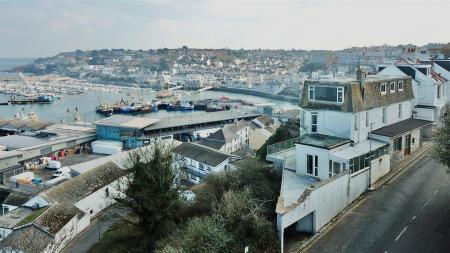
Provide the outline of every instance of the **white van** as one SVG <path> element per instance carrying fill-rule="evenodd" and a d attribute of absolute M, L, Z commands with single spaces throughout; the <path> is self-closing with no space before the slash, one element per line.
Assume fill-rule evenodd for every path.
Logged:
<path fill-rule="evenodd" d="M 53 177 L 59 177 L 63 176 L 70 177 L 70 173 L 71 169 L 68 167 L 64 167 L 57 169 L 53 175 Z"/>

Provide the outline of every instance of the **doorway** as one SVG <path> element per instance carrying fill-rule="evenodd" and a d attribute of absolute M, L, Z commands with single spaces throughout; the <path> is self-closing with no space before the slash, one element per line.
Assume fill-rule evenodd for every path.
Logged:
<path fill-rule="evenodd" d="M 411 134 L 407 134 L 409 135 L 406 135 L 405 140 L 405 144 L 404 155 L 405 157 L 410 155 L 411 153 Z"/>

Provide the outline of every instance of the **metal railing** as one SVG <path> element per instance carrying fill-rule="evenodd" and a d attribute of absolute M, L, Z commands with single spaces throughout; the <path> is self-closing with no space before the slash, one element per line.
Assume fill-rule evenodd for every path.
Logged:
<path fill-rule="evenodd" d="M 300 137 L 296 137 L 296 138 L 291 139 L 281 142 L 273 144 L 267 146 L 267 155 L 270 155 L 276 153 L 293 148 L 294 147 L 296 142 L 300 141 Z"/>

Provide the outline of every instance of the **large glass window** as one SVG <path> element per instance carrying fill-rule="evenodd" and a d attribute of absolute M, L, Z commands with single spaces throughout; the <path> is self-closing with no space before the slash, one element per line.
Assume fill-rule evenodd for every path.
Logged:
<path fill-rule="evenodd" d="M 342 87 L 317 86 L 316 86 L 310 86 L 309 89 L 309 99 L 313 101 L 322 101 L 339 103 L 343 103 L 344 101 L 344 88 Z"/>
<path fill-rule="evenodd" d="M 401 136 L 395 139 L 394 140 L 393 147 L 394 151 L 397 151 L 402 150 L 402 138 Z"/>
<path fill-rule="evenodd" d="M 318 176 L 318 156 L 316 155 L 307 155 L 307 173 L 310 174 L 315 174 L 313 175 Z"/>
<path fill-rule="evenodd" d="M 372 153 L 367 153 L 349 160 L 349 170 L 353 173 L 358 172 L 358 171 L 368 167 L 371 161 L 380 157 L 386 154 L 388 154 L 389 148 L 387 145 L 372 151 Z"/>

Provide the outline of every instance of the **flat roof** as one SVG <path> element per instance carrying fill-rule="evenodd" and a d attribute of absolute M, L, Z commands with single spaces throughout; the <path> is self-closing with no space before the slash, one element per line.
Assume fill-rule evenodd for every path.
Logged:
<path fill-rule="evenodd" d="M 229 120 L 233 120 L 239 118 L 252 117 L 256 117 L 262 114 L 243 112 L 232 110 L 228 111 L 211 112 L 190 114 L 181 116 L 173 117 L 168 117 L 159 119 L 159 121 L 145 128 L 145 130 L 152 130 L 168 128 L 189 125 L 193 125 L 205 123 L 209 123 L 218 121 Z"/>
<path fill-rule="evenodd" d="M 388 143 L 377 140 L 372 139 L 370 142 L 370 140 L 366 140 L 355 145 L 347 147 L 331 154 L 336 157 L 346 159 L 344 160 L 349 160 L 355 157 L 357 157 L 368 153 L 372 150 L 373 151 L 384 146 L 390 145 Z"/>
<path fill-rule="evenodd" d="M 280 192 L 280 196 L 282 199 L 282 201 L 278 200 L 276 211 L 278 213 L 284 213 L 291 209 L 291 205 L 297 203 L 299 199 L 302 195 L 304 191 L 312 185 L 317 184 L 320 180 L 311 176 L 305 175 L 301 175 L 293 171 L 288 170 L 284 169 L 282 175 L 283 179 L 282 180 L 282 184 Z"/>
<path fill-rule="evenodd" d="M 15 209 L 8 213 L 0 216 L 0 227 L 5 228 L 13 229 L 19 222 L 33 213 L 33 209 L 22 207 L 18 207 L 20 208 Z"/>
<path fill-rule="evenodd" d="M 298 139 L 295 143 L 310 146 L 327 149 L 332 149 L 339 146 L 352 142 L 352 140 L 328 135 L 318 134 L 307 134 Z"/>
<path fill-rule="evenodd" d="M 95 125 L 106 126 L 134 129 L 142 129 L 151 125 L 159 121 L 159 119 L 155 118 L 134 117 L 130 116 L 115 115 L 98 121 L 94 123 Z"/>
<path fill-rule="evenodd" d="M 402 134 L 416 129 L 434 123 L 431 121 L 423 120 L 419 119 L 411 118 L 380 128 L 373 131 L 372 130 L 372 134 L 380 135 L 381 136 L 394 137 Z"/>
<path fill-rule="evenodd" d="M 42 131 L 30 133 L 26 133 L 6 136 L 0 137 L 0 145 L 6 146 L 9 152 L 13 150 L 25 148 L 26 149 L 31 148 L 35 146 L 46 145 L 51 145 L 55 142 L 62 141 L 68 141 L 75 138 L 83 138 L 87 136 L 95 134 L 95 129 L 93 128 L 76 127 L 61 125 L 51 128 Z M 0 158 L 6 155 L 8 154 L 0 154 Z"/>
<path fill-rule="evenodd" d="M 34 146 L 44 144 L 48 142 L 48 140 L 44 138 L 40 139 L 35 137 L 23 135 L 10 135 L 8 136 L 0 137 L 0 145 L 6 146 L 9 150 L 13 149 L 17 149 Z"/>

